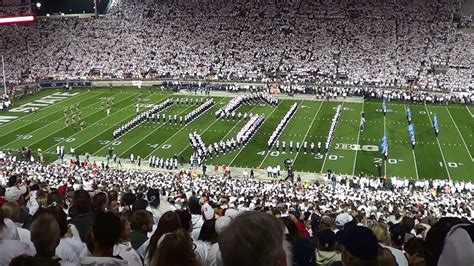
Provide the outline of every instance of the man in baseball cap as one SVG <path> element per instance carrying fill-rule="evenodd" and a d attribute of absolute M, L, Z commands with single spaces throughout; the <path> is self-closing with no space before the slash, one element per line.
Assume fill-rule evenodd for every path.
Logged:
<path fill-rule="evenodd" d="M 351 265 L 356 262 L 359 262 L 359 265 L 364 265 L 364 263 L 370 264 L 376 260 L 379 253 L 379 245 L 376 237 L 370 229 L 362 226 L 357 226 L 343 231 L 340 237 L 339 243 L 343 245 L 342 260 L 344 265 Z"/>

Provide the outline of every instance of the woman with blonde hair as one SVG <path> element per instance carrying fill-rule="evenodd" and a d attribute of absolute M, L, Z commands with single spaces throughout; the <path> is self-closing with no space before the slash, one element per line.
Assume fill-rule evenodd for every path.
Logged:
<path fill-rule="evenodd" d="M 393 247 L 390 246 L 390 236 L 387 225 L 383 223 L 379 223 L 372 226 L 371 229 L 373 233 L 376 237 L 378 242 L 379 242 L 380 246 L 391 253 L 395 259 L 398 265 L 403 266 L 409 265 L 408 264 L 408 262 L 402 251 Z"/>
<path fill-rule="evenodd" d="M 374 225 L 370 228 L 376 237 L 379 243 L 380 243 L 384 245 L 389 245 L 390 243 L 390 236 L 388 231 L 388 227 L 384 224 L 383 223 L 379 223 Z"/>

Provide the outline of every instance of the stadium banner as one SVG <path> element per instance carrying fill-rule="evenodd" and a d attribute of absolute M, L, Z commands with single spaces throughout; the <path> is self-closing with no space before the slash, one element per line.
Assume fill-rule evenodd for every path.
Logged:
<path fill-rule="evenodd" d="M 92 82 L 90 81 L 48 81 L 44 82 L 41 82 L 37 85 L 41 88 L 53 88 L 64 87 L 62 88 L 69 87 L 90 87 L 92 86 Z"/>

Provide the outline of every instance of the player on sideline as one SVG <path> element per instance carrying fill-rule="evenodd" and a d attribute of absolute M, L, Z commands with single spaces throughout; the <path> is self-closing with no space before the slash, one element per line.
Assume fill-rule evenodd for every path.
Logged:
<path fill-rule="evenodd" d="M 321 142 L 318 142 L 317 147 L 317 154 L 320 155 L 321 151 Z"/>
<path fill-rule="evenodd" d="M 312 154 L 314 154 L 314 150 L 315 146 L 313 142 L 312 141 L 310 145 L 311 153 Z"/>
<path fill-rule="evenodd" d="M 108 118 L 109 115 L 110 117 L 110 108 L 107 108 L 106 113 Z"/>

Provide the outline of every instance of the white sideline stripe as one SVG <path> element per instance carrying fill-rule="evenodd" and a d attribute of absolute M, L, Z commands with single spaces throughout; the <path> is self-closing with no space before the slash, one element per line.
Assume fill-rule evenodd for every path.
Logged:
<path fill-rule="evenodd" d="M 262 127 L 265 122 L 268 121 L 268 117 L 269 119 L 273 113 L 281 104 L 281 103 L 285 101 L 286 100 L 282 99 L 272 111 L 267 117 L 266 115 L 265 121 L 264 120 L 260 127 Z M 228 165 L 230 167 L 235 160 L 240 154 L 245 147 L 244 145 L 243 147 L 241 147 L 239 151 L 234 157 Z M 268 155 L 268 152 L 264 159 L 259 165 L 260 166 Z M 249 144 L 251 140 L 249 139 L 248 145 Z"/>
<path fill-rule="evenodd" d="M 445 157 L 441 147 L 441 145 L 437 136 L 436 138 L 438 145 L 439 149 L 441 153 L 444 164 L 444 168 L 446 169 L 449 180 L 451 180 L 451 177 L 449 171 L 448 165 L 446 163 Z M 424 105 L 425 107 L 426 113 L 431 123 L 432 120 L 431 117 L 429 113 L 429 111 L 426 104 Z"/>
<path fill-rule="evenodd" d="M 325 155 L 322 166 L 320 172 L 321 174 L 324 168 L 325 164 L 326 163 L 330 148 L 332 147 L 330 146 L 329 145 L 327 153 Z M 333 133 L 335 138 L 335 134 L 340 121 L 339 121 L 337 125 L 336 124 L 336 128 L 334 128 L 334 132 Z M 343 106 L 345 102 L 342 102 L 341 107 L 341 117 L 342 115 L 342 111 L 344 111 L 344 110 Z M 332 141 L 331 144 L 332 146 Z"/>
<path fill-rule="evenodd" d="M 130 119 L 128 116 L 127 118 L 120 120 L 121 121 L 107 128 L 106 130 L 110 130 L 109 129 L 121 124 L 125 121 Z M 105 117 L 93 123 L 86 127 L 87 128 L 89 128 L 93 125 L 105 119 L 107 119 L 110 117 L 106 116 Z M 79 147 L 81 147 L 90 141 L 91 140 L 86 140 L 88 141 L 85 141 L 75 148 L 77 151 Z M 117 114 L 117 113 L 125 110 L 125 108 L 121 108 L 113 114 Z M 81 131 L 79 131 L 74 134 L 69 137 L 71 137 L 76 135 L 83 132 Z M 144 99 L 148 98 L 153 95 L 150 95 L 144 98 Z M 48 149 L 49 150 L 54 148 L 54 146 L 53 146 Z M 165 97 L 163 100 L 164 100 L 170 97 Z M 127 99 L 132 97 L 134 96 L 129 96 L 131 97 L 125 98 Z M 93 137 L 94 139 L 97 135 Z M 103 133 L 105 130 L 101 132 Z M 59 146 L 59 143 L 58 144 Z"/>
<path fill-rule="evenodd" d="M 318 109 L 309 126 L 303 139 L 303 141 L 304 143 L 306 139 L 310 130 L 311 129 L 316 117 L 317 117 L 321 108 L 324 103 L 325 102 L 321 102 L 321 103 Z M 293 160 L 293 162 L 295 162 L 301 150 L 301 146 L 300 149 L 300 150 L 296 152 L 296 154 Z"/>
<path fill-rule="evenodd" d="M 416 174 L 416 178 L 419 179 L 418 169 L 417 168 L 417 164 L 416 157 L 414 149 L 412 149 L 413 156 L 415 165 Z"/>
<path fill-rule="evenodd" d="M 450 112 L 448 107 L 446 107 L 446 111 L 447 110 L 450 117 L 453 122 L 453 123 L 459 134 L 468 153 L 470 157 L 472 163 L 473 161 L 474 163 L 474 159 L 471 153 L 470 152 L 468 147 L 458 127 L 453 117 Z"/>
<path fill-rule="evenodd" d="M 128 149 L 121 153 L 120 157 L 122 156 L 134 147 L 143 140 L 147 138 L 149 136 L 154 133 L 161 128 L 168 124 L 169 123 L 163 123 L 158 127 L 153 130 L 148 134 L 145 136 L 139 141 L 133 145 L 131 145 Z M 177 114 L 178 115 L 180 115 L 187 111 L 194 106 L 189 106 L 184 110 Z M 101 148 L 103 149 L 108 146 L 108 145 Z M 161 110 L 164 111 L 169 108 L 165 108 L 167 109 Z"/>
<path fill-rule="evenodd" d="M 48 135 L 28 145 L 30 147 L 42 141 L 43 140 L 48 138 L 51 137 L 58 132 L 59 132 L 65 128 L 63 127 L 59 127 L 61 128 L 51 134 Z M 47 151 L 53 149 L 55 146 L 60 145 L 60 144 L 65 142 L 65 140 L 61 140 L 63 141 L 58 142 L 54 145 L 46 149 L 44 148 L 46 147 L 41 147 Z M 49 125 L 48 123 L 47 125 L 46 125 L 35 130 L 27 134 L 30 134 L 45 127 Z M 84 119 L 97 113 L 98 112 L 94 112 L 89 115 L 82 118 Z M 102 120 L 103 119 L 100 119 L 92 124 L 85 127 L 87 128 L 96 123 Z M 74 136 L 78 134 L 77 133 L 80 133 L 80 131 L 66 138 L 66 139 Z M 131 97 L 127 97 L 120 101 L 123 101 Z M 92 97 L 85 99 L 87 100 L 94 97 Z"/>
<path fill-rule="evenodd" d="M 355 154 L 355 156 L 353 166 L 352 174 L 354 177 L 355 172 L 356 164 L 358 153 L 358 149 L 356 149 Z M 359 145 L 360 135 L 361 130 L 360 129 L 360 122 L 361 118 L 359 121 L 359 129 L 357 139 L 357 145 Z M 365 100 L 362 105 L 362 112 L 364 112 Z"/>
<path fill-rule="evenodd" d="M 171 136 L 167 139 L 160 144 L 162 145 L 160 145 L 149 153 L 149 154 L 144 157 L 145 159 L 149 157 L 151 155 L 157 150 L 164 144 L 165 144 L 171 139 L 184 129 L 188 127 L 187 126 L 192 124 L 193 123 L 188 123 L 190 124 L 187 124 L 183 127 L 177 131 Z M 208 128 L 203 131 L 204 132 L 208 129 L 215 123 L 219 120 L 217 118 Z M 219 100 L 214 106 L 218 106 L 216 105 L 225 99 L 226 98 L 223 98 Z M 210 107 L 208 110 L 211 109 Z M 195 121 L 194 119 L 193 121 Z M 187 149 L 187 146 L 186 147 Z"/>
<path fill-rule="evenodd" d="M 471 116 L 473 118 L 474 118 L 474 114 L 472 113 L 468 107 L 469 106 L 465 106 L 465 107 Z"/>

